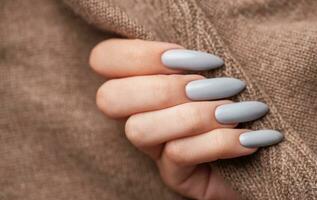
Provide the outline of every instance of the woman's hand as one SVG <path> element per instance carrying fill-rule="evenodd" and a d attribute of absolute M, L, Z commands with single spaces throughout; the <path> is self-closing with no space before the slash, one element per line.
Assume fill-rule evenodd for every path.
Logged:
<path fill-rule="evenodd" d="M 220 67 L 223 63 L 219 57 L 205 53 L 185 50 L 181 46 L 173 44 L 138 40 L 112 39 L 101 43 L 94 48 L 91 54 L 90 63 L 93 69 L 105 77 L 112 78 L 100 87 L 97 93 L 97 105 L 107 115 L 114 118 L 129 117 L 126 123 L 126 136 L 136 147 L 150 156 L 156 163 L 164 182 L 176 191 L 188 197 L 199 199 L 237 199 L 237 195 L 224 181 L 220 175 L 207 163 L 220 159 L 227 159 L 246 155 L 254 153 L 258 147 L 270 145 L 278 142 L 283 138 L 280 133 L 272 130 L 258 131 L 252 131 L 241 129 L 234 129 L 238 123 L 254 120 L 264 115 L 269 110 L 265 104 L 256 101 L 235 103 L 227 100 L 205 101 L 226 98 L 237 94 L 243 90 L 245 85 L 242 81 L 231 78 L 221 78 L 207 79 L 200 75 L 184 75 L 185 70 L 205 70 Z"/>

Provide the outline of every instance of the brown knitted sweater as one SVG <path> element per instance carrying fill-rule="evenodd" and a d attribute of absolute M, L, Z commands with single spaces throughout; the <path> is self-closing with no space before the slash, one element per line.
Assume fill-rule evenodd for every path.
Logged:
<path fill-rule="evenodd" d="M 263 149 L 254 155 L 215 163 L 225 178 L 247 199 L 317 199 L 317 0 L 128 0 L 1 0 L 0 5 L 0 188 L 0 199 L 48 200 L 133 199 L 141 200 L 156 199 L 184 199 L 168 189 L 161 181 L 154 165 L 149 159 L 130 145 L 123 134 L 123 122 L 112 121 L 98 111 L 95 105 L 95 93 L 98 87 L 104 80 L 93 73 L 89 68 L 87 63 L 89 52 L 96 43 L 109 37 L 123 37 L 165 41 L 178 43 L 189 49 L 197 49 L 217 54 L 225 60 L 225 67 L 215 72 L 205 72 L 206 76 L 229 76 L 238 78 L 247 82 L 247 89 L 235 100 L 259 100 L 267 103 L 271 111 L 264 119 L 245 125 L 253 129 L 268 128 L 281 130 L 285 135 L 285 140 L 277 146 Z"/>

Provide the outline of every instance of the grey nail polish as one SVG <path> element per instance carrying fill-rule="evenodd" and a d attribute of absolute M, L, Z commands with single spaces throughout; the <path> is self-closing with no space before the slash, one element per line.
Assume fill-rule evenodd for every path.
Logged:
<path fill-rule="evenodd" d="M 217 56 L 205 52 L 182 49 L 171 49 L 173 50 L 168 50 L 162 54 L 161 59 L 162 63 L 167 67 L 173 69 L 180 69 L 196 71 L 200 71 L 212 69 L 217 68 L 223 65 L 224 63 L 222 59 Z"/>
<path fill-rule="evenodd" d="M 268 111 L 268 106 L 265 104 L 261 102 L 255 101 L 244 101 L 246 102 L 242 102 L 227 104 L 222 105 L 217 107 L 215 112 L 215 116 L 218 122 L 225 124 L 236 123 L 245 122 L 255 120 L 261 117 L 267 113 Z"/>
<path fill-rule="evenodd" d="M 248 148 L 254 148 L 267 146 L 275 144 L 280 142 L 283 138 L 284 137 L 283 134 L 275 130 L 257 130 L 259 131 L 254 131 L 246 132 L 240 135 L 239 140 L 241 145 Z"/>
<path fill-rule="evenodd" d="M 238 79 L 232 78 L 224 77 L 222 78 L 216 78 L 197 80 L 189 82 L 186 86 L 185 89 L 186 94 L 189 99 L 194 100 L 209 100 L 220 99 L 230 97 L 235 95 L 241 92 L 245 87 L 246 86 L 244 82 Z"/>

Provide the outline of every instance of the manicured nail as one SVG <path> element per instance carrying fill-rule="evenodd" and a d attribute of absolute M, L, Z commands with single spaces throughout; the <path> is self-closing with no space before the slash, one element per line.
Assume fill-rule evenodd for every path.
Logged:
<path fill-rule="evenodd" d="M 265 104 L 261 102 L 255 101 L 244 101 L 246 102 L 242 102 L 227 104 L 222 105 L 217 107 L 215 112 L 215 116 L 218 122 L 225 124 L 236 123 L 252 121 L 257 119 L 261 117 L 267 113 L 268 111 L 268 106 Z"/>
<path fill-rule="evenodd" d="M 171 49 L 173 50 L 168 50 L 162 54 L 161 59 L 162 63 L 167 67 L 173 69 L 179 69 L 196 71 L 200 71 L 212 69 L 220 67 L 224 64 L 223 60 L 217 56 L 207 53 L 199 51 L 188 50 L 182 49 Z"/>
<path fill-rule="evenodd" d="M 241 92 L 245 87 L 246 86 L 244 82 L 238 79 L 225 77 L 223 78 L 218 78 L 204 79 L 192 81 L 187 84 L 185 88 L 186 94 L 189 99 L 194 100 L 209 100 L 220 99 L 230 97 L 235 95 Z"/>
<path fill-rule="evenodd" d="M 254 148 L 268 146 L 278 143 L 284 138 L 283 134 L 275 130 L 257 130 L 259 131 L 254 131 L 246 132 L 240 135 L 239 138 L 240 144 L 245 147 L 250 148 Z"/>

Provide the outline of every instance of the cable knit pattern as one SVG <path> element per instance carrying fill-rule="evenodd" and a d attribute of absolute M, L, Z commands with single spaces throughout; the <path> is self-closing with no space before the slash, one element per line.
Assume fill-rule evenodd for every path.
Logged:
<path fill-rule="evenodd" d="M 213 163 L 233 187 L 241 193 L 244 199 L 297 199 L 317 199 L 317 53 L 317 2 L 313 0 L 211 0 L 207 1 L 199 0 L 64 0 L 65 4 L 86 22 L 74 15 L 58 1 L 50 0 L 32 0 L 33 5 L 17 0 L 12 1 L 4 0 L 5 11 L 0 16 L 7 24 L 17 19 L 23 22 L 24 18 L 31 19 L 25 24 L 12 24 L 0 30 L 3 46 L 0 52 L 1 66 L 0 73 L 4 78 L 4 86 L 0 86 L 1 99 L 6 117 L 0 117 L 0 125 L 4 124 L 1 137 L 0 153 L 6 162 L 0 170 L 4 188 L 0 193 L 5 199 L 78 199 L 184 199 L 170 191 L 161 183 L 154 165 L 140 153 L 130 146 L 123 136 L 123 124 L 104 118 L 94 107 L 94 91 L 102 81 L 84 67 L 90 48 L 102 39 L 113 37 L 123 37 L 165 41 L 179 43 L 187 48 L 211 52 L 223 58 L 225 62 L 225 68 L 201 73 L 208 77 L 221 76 L 230 76 L 244 80 L 247 84 L 247 89 L 234 100 L 258 100 L 267 103 L 271 112 L 263 119 L 243 126 L 254 129 L 276 129 L 285 133 L 285 140 L 278 145 L 263 149 L 251 156 Z M 23 13 L 23 6 L 35 11 L 40 8 L 39 19 L 34 12 Z M 27 30 L 23 37 L 17 32 L 10 34 L 9 30 L 18 30 L 23 28 Z M 41 193 L 36 193 L 34 188 L 40 188 Z M 39 169 L 34 164 L 44 166 Z M 19 148 L 23 144 L 24 152 Z M 51 179 L 51 184 L 44 181 Z M 43 113 L 35 112 L 42 109 Z"/>

